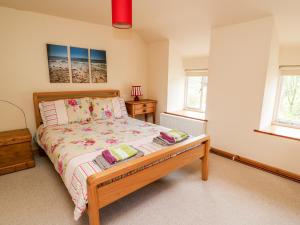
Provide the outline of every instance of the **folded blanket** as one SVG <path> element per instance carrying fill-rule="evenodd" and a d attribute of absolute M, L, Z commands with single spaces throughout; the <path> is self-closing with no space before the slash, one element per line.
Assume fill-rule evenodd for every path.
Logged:
<path fill-rule="evenodd" d="M 130 146 L 125 144 L 121 144 L 121 145 L 115 147 L 111 147 L 106 150 L 105 149 L 102 153 L 103 158 L 110 164 L 113 164 L 119 161 L 121 161 L 129 158 L 137 154 L 137 150 L 134 148 Z"/>
<path fill-rule="evenodd" d="M 94 163 L 100 167 L 100 169 L 104 170 L 108 169 L 112 167 L 128 161 L 131 160 L 144 156 L 144 152 L 143 152 L 139 150 L 137 150 L 137 154 L 133 156 L 130 158 L 120 161 L 117 162 L 113 164 L 108 163 L 105 158 L 101 155 L 97 156 L 93 161 Z"/>

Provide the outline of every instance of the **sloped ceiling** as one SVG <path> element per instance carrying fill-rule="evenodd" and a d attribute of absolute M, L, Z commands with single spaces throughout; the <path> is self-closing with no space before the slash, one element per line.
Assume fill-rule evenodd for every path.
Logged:
<path fill-rule="evenodd" d="M 183 56 L 188 56 L 205 55 L 209 53 L 209 44 L 211 28 L 215 26 L 221 26 L 229 24 L 243 22 L 267 16 L 274 16 L 279 34 L 280 43 L 285 45 L 296 44 L 300 43 L 300 31 L 299 27 L 300 19 L 300 0 L 133 0 L 133 28 L 143 37 L 145 41 L 150 42 L 166 38 L 173 40 L 176 45 Z M 94 23 L 111 26 L 111 0 L 22 0 L 0 0 L 0 6 L 8 7 L 23 10 L 36 12 Z"/>

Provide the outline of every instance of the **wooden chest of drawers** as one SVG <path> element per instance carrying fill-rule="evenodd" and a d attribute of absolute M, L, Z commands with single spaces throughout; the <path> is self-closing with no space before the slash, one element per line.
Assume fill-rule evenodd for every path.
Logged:
<path fill-rule="evenodd" d="M 15 130 L 0 132 L 0 175 L 1 175 L 21 170 L 33 167 L 35 166 L 32 150 L 31 141 L 31 135 L 28 129 L 21 129 L 19 130 Z"/>
<path fill-rule="evenodd" d="M 142 99 L 144 100 L 134 101 L 126 101 L 126 107 L 129 115 L 133 117 L 133 118 L 137 115 L 145 115 L 145 119 L 147 122 L 147 116 L 150 112 L 153 116 L 153 123 L 155 123 L 156 104 L 157 102 L 156 100 L 146 99 Z"/>

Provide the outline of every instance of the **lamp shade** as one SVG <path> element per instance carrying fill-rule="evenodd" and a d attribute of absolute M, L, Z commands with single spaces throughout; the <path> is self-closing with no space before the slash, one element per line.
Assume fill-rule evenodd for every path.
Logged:
<path fill-rule="evenodd" d="M 137 101 L 139 100 L 138 96 L 142 96 L 141 86 L 132 86 L 131 95 L 131 96 L 135 96 L 134 100 Z"/>
<path fill-rule="evenodd" d="M 121 29 L 128 29 L 132 27 L 132 0 L 112 0 L 112 23 L 113 27 Z"/>

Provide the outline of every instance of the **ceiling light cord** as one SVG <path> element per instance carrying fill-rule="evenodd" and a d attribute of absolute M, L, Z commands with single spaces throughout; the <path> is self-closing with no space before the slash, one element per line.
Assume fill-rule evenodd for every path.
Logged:
<path fill-rule="evenodd" d="M 1 100 L 0 98 L 0 102 L 7 103 L 15 107 L 21 111 L 23 115 L 26 128 L 28 128 L 27 123 L 26 115 L 23 109 L 17 105 L 12 102 L 11 102 L 7 100 Z"/>

